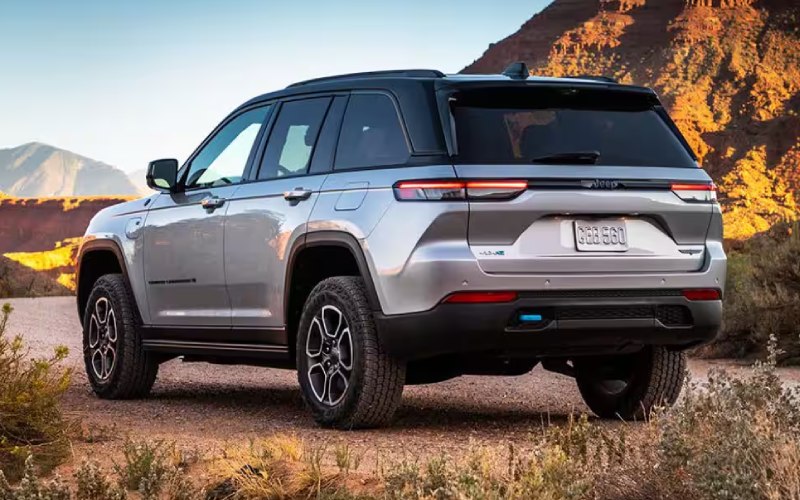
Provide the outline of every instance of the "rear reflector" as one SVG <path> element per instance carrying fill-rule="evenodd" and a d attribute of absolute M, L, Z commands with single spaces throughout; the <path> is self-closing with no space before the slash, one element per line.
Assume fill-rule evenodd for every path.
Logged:
<path fill-rule="evenodd" d="M 454 304 L 498 303 L 504 303 L 511 302 L 517 299 L 518 295 L 516 292 L 456 292 L 445 298 L 443 302 Z"/>
<path fill-rule="evenodd" d="M 522 180 L 472 180 L 466 181 L 460 180 L 454 181 L 448 180 L 399 181 L 394 187 L 395 197 L 400 201 L 453 201 L 470 199 L 475 200 L 506 200 L 514 198 L 527 189 L 529 182 Z"/>
<path fill-rule="evenodd" d="M 687 299 L 691 301 L 707 301 L 720 300 L 721 296 L 719 290 L 715 289 L 690 289 L 686 290 L 683 290 L 682 295 Z"/>

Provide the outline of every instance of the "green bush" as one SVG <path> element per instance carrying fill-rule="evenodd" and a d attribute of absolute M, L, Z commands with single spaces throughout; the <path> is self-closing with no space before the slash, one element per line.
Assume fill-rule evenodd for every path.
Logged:
<path fill-rule="evenodd" d="M 728 268 L 728 277 L 724 302 L 724 324 L 717 341 L 699 350 L 700 355 L 723 357 L 763 357 L 766 353 L 766 347 L 769 336 L 773 334 L 778 337 L 778 346 L 782 352 L 778 360 L 779 364 L 800 364 L 800 288 L 800 226 L 796 223 L 782 223 L 729 251 Z"/>
<path fill-rule="evenodd" d="M 20 336 L 9 340 L 5 331 L 12 308 L 6 303 L 0 312 L 0 469 L 11 482 L 21 479 L 29 454 L 35 456 L 35 464 L 45 472 L 59 463 L 66 457 L 69 445 L 66 433 L 68 425 L 63 416 L 59 405 L 62 396 L 69 386 L 71 371 L 58 368 L 59 363 L 67 357 L 67 348 L 57 347 L 52 357 L 43 359 L 30 359 Z"/>

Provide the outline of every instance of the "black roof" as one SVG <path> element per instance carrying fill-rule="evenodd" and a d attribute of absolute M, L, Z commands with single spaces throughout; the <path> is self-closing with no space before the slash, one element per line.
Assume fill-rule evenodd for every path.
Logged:
<path fill-rule="evenodd" d="M 650 88 L 620 84 L 610 77 L 589 75 L 572 77 L 557 77 L 531 76 L 527 78 L 516 78 L 501 74 L 446 74 L 438 70 L 426 69 L 400 69 L 393 70 L 354 73 L 330 76 L 312 79 L 291 84 L 284 89 L 264 94 L 249 100 L 244 106 L 263 101 L 296 95 L 329 92 L 372 89 L 382 89 L 394 91 L 404 88 L 417 88 L 434 86 L 438 89 L 448 87 L 511 86 L 540 86 L 556 85 L 583 86 L 615 88 L 654 94 Z"/>
<path fill-rule="evenodd" d="M 396 77 L 401 78 L 442 78 L 447 75 L 437 70 L 423 69 L 401 69 L 399 70 L 389 70 L 365 72 L 353 73 L 323 77 L 312 79 L 291 84 L 286 88 L 291 88 L 305 85 L 328 82 L 350 80 L 358 79 Z"/>
<path fill-rule="evenodd" d="M 531 86 L 541 86 L 609 89 L 646 94 L 653 99 L 657 99 L 654 92 L 650 89 L 614 83 L 605 78 L 560 78 L 531 76 L 527 78 L 516 73 L 511 76 L 501 74 L 489 75 L 447 75 L 439 71 L 424 69 L 407 69 L 347 74 L 313 79 L 293 84 L 283 89 L 253 98 L 231 113 L 233 115 L 243 108 L 270 100 L 321 94 L 347 93 L 360 90 L 389 91 L 396 101 L 401 115 L 407 125 L 408 136 L 414 152 L 437 153 L 443 150 L 445 140 L 442 136 L 438 105 L 437 92 L 448 92 L 506 86 L 516 88 Z"/>

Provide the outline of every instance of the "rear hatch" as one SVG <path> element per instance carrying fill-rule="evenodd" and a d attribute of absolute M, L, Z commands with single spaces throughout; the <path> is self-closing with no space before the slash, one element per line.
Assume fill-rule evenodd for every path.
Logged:
<path fill-rule="evenodd" d="M 709 176 L 700 169 L 688 146 L 652 93 L 632 86 L 568 84 L 564 85 L 526 85 L 464 89 L 447 92 L 456 151 L 453 164 L 459 178 L 477 183 L 474 191 L 467 188 L 470 207 L 468 241 L 484 272 L 490 273 L 632 273 L 700 271 L 705 258 L 705 244 L 715 196 Z"/>

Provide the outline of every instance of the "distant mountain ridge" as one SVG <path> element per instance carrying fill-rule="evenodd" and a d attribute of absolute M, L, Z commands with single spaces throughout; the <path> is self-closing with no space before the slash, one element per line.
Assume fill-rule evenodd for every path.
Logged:
<path fill-rule="evenodd" d="M 594 74 L 612 76 L 622 82 L 650 86 L 658 92 L 675 121 L 700 158 L 703 165 L 717 183 L 725 211 L 726 237 L 740 239 L 766 230 L 779 220 L 797 218 L 800 190 L 800 0 L 556 0 L 511 35 L 492 45 L 482 56 L 462 71 L 466 73 L 497 73 L 513 61 L 526 61 L 533 74 L 553 76 Z"/>
<path fill-rule="evenodd" d="M 123 196 L 140 195 L 141 191 L 124 172 L 117 168 L 81 155 L 43 143 L 31 142 L 14 148 L 0 149 L 0 191 L 10 196 L 23 197 L 78 196 L 102 195 L 107 196 L 119 195 Z"/>

